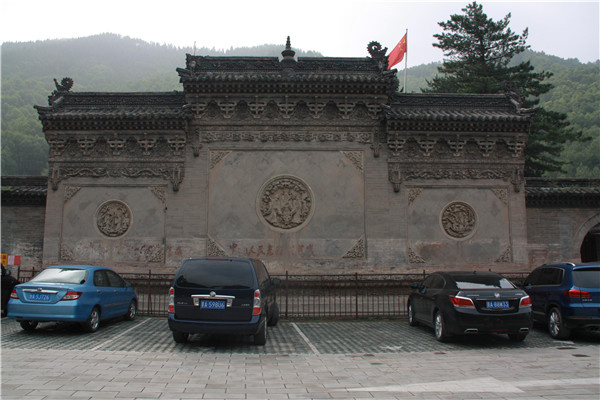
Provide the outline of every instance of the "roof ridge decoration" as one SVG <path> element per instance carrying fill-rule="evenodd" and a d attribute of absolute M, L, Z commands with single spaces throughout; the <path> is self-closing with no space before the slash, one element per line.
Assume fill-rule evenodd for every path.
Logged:
<path fill-rule="evenodd" d="M 375 41 L 371 41 L 366 48 L 371 56 L 371 58 L 378 62 L 379 68 L 383 71 L 388 70 L 388 57 L 386 54 L 388 49 L 387 47 L 383 48 L 379 42 Z"/>
<path fill-rule="evenodd" d="M 49 105 L 53 107 L 61 102 L 65 94 L 69 92 L 75 82 L 69 77 L 64 77 L 59 84 L 56 78 L 54 78 L 54 81 L 56 88 L 48 98 Z"/>

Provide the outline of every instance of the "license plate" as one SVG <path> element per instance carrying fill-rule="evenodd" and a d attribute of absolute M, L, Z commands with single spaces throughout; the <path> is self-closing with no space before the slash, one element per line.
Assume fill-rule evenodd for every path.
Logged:
<path fill-rule="evenodd" d="M 28 294 L 28 300 L 31 301 L 35 301 L 46 302 L 50 301 L 50 296 L 49 294 L 37 293 L 32 293 Z"/>
<path fill-rule="evenodd" d="M 486 303 L 486 307 L 489 309 L 508 309 L 509 307 L 509 302 L 507 301 L 487 301 Z"/>
<path fill-rule="evenodd" d="M 226 302 L 222 300 L 201 300 L 200 303 L 200 308 L 203 309 L 225 309 L 226 305 Z"/>

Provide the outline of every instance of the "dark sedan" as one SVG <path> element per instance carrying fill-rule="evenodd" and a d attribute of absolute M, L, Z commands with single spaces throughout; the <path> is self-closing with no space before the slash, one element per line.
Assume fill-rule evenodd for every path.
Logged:
<path fill-rule="evenodd" d="M 523 341 L 532 327 L 532 314 L 531 299 L 524 290 L 518 288 L 498 273 L 477 271 L 473 272 L 457 271 L 455 272 L 438 272 L 430 275 L 421 283 L 412 285 L 413 290 L 408 299 L 408 316 L 410 325 L 414 326 L 420 323 L 434 328 L 436 340 L 445 341 L 454 335 L 486 333 L 506 333 L 511 341 Z"/>

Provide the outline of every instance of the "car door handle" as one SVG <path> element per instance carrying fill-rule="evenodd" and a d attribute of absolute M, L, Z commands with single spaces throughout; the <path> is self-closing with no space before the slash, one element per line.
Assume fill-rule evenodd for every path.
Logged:
<path fill-rule="evenodd" d="M 102 290 L 98 289 L 97 292 L 98 293 L 102 293 Z"/>

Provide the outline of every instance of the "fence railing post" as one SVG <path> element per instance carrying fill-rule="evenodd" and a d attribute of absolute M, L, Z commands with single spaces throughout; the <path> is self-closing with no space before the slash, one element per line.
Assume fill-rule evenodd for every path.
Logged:
<path fill-rule="evenodd" d="M 288 315 L 289 287 L 289 275 L 287 270 L 286 269 L 285 288 L 285 300 L 286 298 L 285 305 L 285 318 L 288 319 Z"/>
<path fill-rule="evenodd" d="M 151 269 L 149 269 L 148 279 L 148 283 L 147 287 L 148 291 L 147 293 L 148 297 L 147 306 L 148 314 L 149 316 L 152 315 L 152 305 L 151 288 L 151 284 L 152 278 Z"/>
<path fill-rule="evenodd" d="M 358 301 L 359 294 L 358 283 L 358 273 L 355 273 L 355 318 L 357 319 L 359 318 Z"/>

